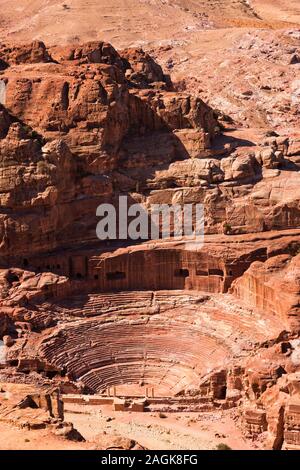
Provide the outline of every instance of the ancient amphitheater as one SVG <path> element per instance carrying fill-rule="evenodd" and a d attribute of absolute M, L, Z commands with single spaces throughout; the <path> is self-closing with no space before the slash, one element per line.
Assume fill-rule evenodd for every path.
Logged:
<path fill-rule="evenodd" d="M 227 115 L 213 109 L 181 83 L 173 83 L 171 78 L 150 55 L 138 47 L 117 51 L 108 42 L 96 41 L 49 47 L 40 41 L 24 44 L 1 43 L 0 48 L 0 368 L 0 398 L 4 394 L 8 402 L 0 405 L 0 422 L 19 424 L 29 426 L 55 426 L 55 430 L 79 438 L 72 426 L 63 422 L 63 404 L 67 416 L 76 405 L 110 406 L 112 410 L 170 413 L 233 413 L 244 440 L 269 449 L 300 449 L 300 395 L 300 230 L 299 115 L 289 107 L 289 131 L 275 132 L 269 128 L 236 130 Z M 96 209 L 101 203 L 116 202 L 119 195 L 128 195 L 130 204 L 140 203 L 147 212 L 152 204 L 182 204 L 203 203 L 205 211 L 205 234 L 203 246 L 186 249 L 186 240 L 164 239 L 131 242 L 127 240 L 99 241 L 96 235 Z M 248 7 L 244 5 L 243 15 L 249 19 Z M 28 408 L 35 410 L 31 418 Z"/>

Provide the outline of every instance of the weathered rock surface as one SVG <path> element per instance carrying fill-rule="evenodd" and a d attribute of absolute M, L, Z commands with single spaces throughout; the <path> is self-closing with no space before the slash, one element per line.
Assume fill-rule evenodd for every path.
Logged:
<path fill-rule="evenodd" d="M 34 51 L 21 63 L 15 66 L 15 57 L 19 50 L 9 49 L 4 58 L 9 66 L 0 79 L 5 87 L 4 100 L 1 112 L 1 160 L 2 182 L 1 205 L 6 211 L 1 216 L 2 234 L 1 255 L 20 249 L 24 252 L 22 245 L 31 245 L 30 252 L 55 249 L 64 241 L 94 237 L 95 211 L 100 202 L 122 190 L 122 171 L 122 167 L 137 171 L 146 164 L 151 171 L 154 166 L 186 158 L 187 152 L 183 143 L 191 141 L 188 131 L 193 131 L 192 140 L 197 134 L 196 146 L 197 152 L 206 151 L 215 132 L 216 122 L 212 111 L 200 99 L 163 90 L 159 85 L 156 90 L 142 78 L 136 87 L 125 76 L 127 57 L 123 60 L 109 44 L 91 43 L 60 54 L 62 62 L 47 62 L 41 67 L 35 64 L 37 60 L 43 61 L 44 57 L 36 57 Z M 161 78 L 162 70 L 146 55 L 141 60 L 143 65 L 150 63 L 158 72 L 150 80 Z M 140 180 L 139 175 L 131 177 L 129 169 L 127 180 L 131 189 L 136 188 Z M 21 212 L 18 220 L 11 218 L 10 213 L 13 207 Z M 94 233 L 77 233 L 82 230 L 90 230 Z"/>
<path fill-rule="evenodd" d="M 140 390 L 141 384 L 153 387 L 161 397 L 196 399 L 189 405 L 211 409 L 240 407 L 246 432 L 251 436 L 266 435 L 266 447 L 271 448 L 296 448 L 299 444 L 298 412 L 299 394 L 299 285 L 300 212 L 299 139 L 296 133 L 278 133 L 245 134 L 241 131 L 222 132 L 217 115 L 199 96 L 179 91 L 151 56 L 138 47 L 117 52 L 109 43 L 94 41 L 85 44 L 48 49 L 41 41 L 23 46 L 0 46 L 0 56 L 0 333 L 3 338 L 7 370 L 2 373 L 11 382 L 48 380 L 63 390 L 103 393 L 111 386 L 134 387 Z M 120 194 L 129 194 L 130 203 L 140 202 L 146 211 L 154 204 L 203 203 L 205 211 L 205 244 L 187 248 L 185 241 L 160 240 L 134 244 L 100 242 L 96 236 L 96 209 L 101 202 L 115 202 Z M 76 439 L 81 437 L 67 423 L 54 427 L 57 434 Z M 254 92 L 245 88 L 241 99 L 251 101 Z M 133 448 L 135 443 L 122 441 L 116 447 Z"/>
<path fill-rule="evenodd" d="M 273 257 L 263 263 L 258 261 L 251 264 L 250 268 L 238 279 L 234 282 L 231 288 L 231 292 L 239 298 L 243 300 L 247 306 L 252 305 L 267 312 L 287 318 L 289 318 L 292 328 L 299 331 L 299 322 L 300 280 L 300 255 L 293 257 L 286 255 L 281 255 Z"/>
<path fill-rule="evenodd" d="M 241 144 L 239 139 L 230 138 L 230 144 L 213 142 L 217 126 L 213 112 L 200 98 L 165 90 L 168 82 L 161 69 L 150 57 L 138 50 L 127 50 L 123 59 L 111 46 L 104 43 L 93 43 L 64 50 L 56 50 L 57 62 L 45 63 L 42 68 L 34 62 L 45 60 L 46 48 L 39 43 L 32 45 L 32 54 L 27 54 L 25 62 L 15 65 L 15 57 L 23 48 L 9 49 L 4 58 L 9 66 L 2 74 L 1 80 L 5 85 L 5 106 L 1 112 L 1 153 L 2 183 L 1 204 L 5 211 L 1 216 L 2 234 L 1 255 L 25 253 L 30 242 L 30 252 L 52 250 L 63 245 L 63 240 L 68 240 L 69 245 L 82 239 L 95 241 L 96 207 L 106 199 L 125 191 L 141 193 L 138 197 L 146 206 L 154 200 L 168 202 L 180 199 L 184 202 L 196 201 L 205 203 L 208 233 L 222 232 L 224 220 L 234 233 L 297 227 L 299 224 L 299 174 L 293 156 L 298 154 L 294 139 L 290 146 L 288 138 L 271 138 L 259 146 L 233 149 Z M 15 219 L 9 216 L 13 207 L 19 210 L 19 217 Z M 45 51 L 41 57 L 34 53 L 36 49 Z M 131 74 L 136 74 L 133 82 Z"/>

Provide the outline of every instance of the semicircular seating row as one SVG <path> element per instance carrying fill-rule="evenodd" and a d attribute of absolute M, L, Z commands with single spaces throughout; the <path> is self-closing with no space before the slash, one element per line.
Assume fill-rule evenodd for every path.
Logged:
<path fill-rule="evenodd" d="M 176 321 L 152 320 L 144 320 L 127 322 L 123 321 L 101 324 L 95 321 L 82 321 L 64 328 L 55 336 L 42 342 L 39 353 L 47 363 L 67 371 L 73 379 L 83 381 L 90 390 L 96 392 L 104 390 L 110 386 L 142 382 L 148 384 L 161 386 L 169 390 L 170 395 L 174 395 L 184 388 L 198 383 L 202 375 L 223 364 L 231 353 L 226 346 L 212 336 L 203 334 L 197 326 Z"/>
<path fill-rule="evenodd" d="M 154 304 L 162 305 L 177 302 L 197 301 L 202 295 L 195 291 L 188 291 L 176 290 L 174 291 L 123 291 L 112 293 L 94 293 L 86 295 L 74 295 L 72 299 L 62 300 L 50 306 L 51 310 L 54 310 L 60 314 L 67 314 L 76 317 L 90 317 L 99 315 L 103 313 L 110 313 L 129 310 L 137 311 L 141 309 L 149 308 Z M 45 310 L 49 311 L 49 306 L 45 305 Z"/>

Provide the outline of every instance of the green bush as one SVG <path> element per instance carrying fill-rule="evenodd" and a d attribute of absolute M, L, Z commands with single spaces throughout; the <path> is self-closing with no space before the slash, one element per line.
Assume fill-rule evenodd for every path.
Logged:
<path fill-rule="evenodd" d="M 223 226 L 224 233 L 226 234 L 230 234 L 232 231 L 232 226 L 228 223 L 225 222 Z"/>
<path fill-rule="evenodd" d="M 232 450 L 228 445 L 224 443 L 221 443 L 216 446 L 216 450 Z"/>

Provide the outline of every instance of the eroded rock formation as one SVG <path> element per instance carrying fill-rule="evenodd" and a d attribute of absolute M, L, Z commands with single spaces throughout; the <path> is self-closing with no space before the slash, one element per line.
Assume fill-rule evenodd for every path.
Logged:
<path fill-rule="evenodd" d="M 122 386 L 125 395 L 146 385 L 155 388 L 158 395 L 172 399 L 196 397 L 194 404 L 218 409 L 239 407 L 246 432 L 250 435 L 266 434 L 267 448 L 297 448 L 299 444 L 299 296 L 300 202 L 299 143 L 296 137 L 267 135 L 255 142 L 222 133 L 215 112 L 197 96 L 175 91 L 170 78 L 151 57 L 140 49 L 127 49 L 119 53 L 109 44 L 98 42 L 48 49 L 41 41 L 25 46 L 0 45 L 0 279 L 1 291 L 0 332 L 6 350 L 6 362 L 0 375 L 13 382 L 48 380 L 62 391 L 104 393 L 110 386 Z M 186 250 L 185 241 L 161 240 L 136 243 L 99 241 L 96 236 L 96 209 L 101 202 L 115 202 L 121 194 L 128 194 L 130 204 L 139 202 L 147 211 L 152 204 L 203 203 L 205 210 L 205 244 Z"/>

